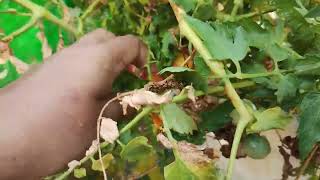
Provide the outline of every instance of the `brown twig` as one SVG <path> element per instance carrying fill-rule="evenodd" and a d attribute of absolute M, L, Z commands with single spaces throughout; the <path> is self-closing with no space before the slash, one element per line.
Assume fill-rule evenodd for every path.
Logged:
<path fill-rule="evenodd" d="M 315 145 L 305 161 L 304 160 L 303 164 L 298 173 L 295 180 L 299 180 L 301 176 L 302 176 L 309 164 L 317 150 L 318 150 L 319 146 L 317 145 Z"/>

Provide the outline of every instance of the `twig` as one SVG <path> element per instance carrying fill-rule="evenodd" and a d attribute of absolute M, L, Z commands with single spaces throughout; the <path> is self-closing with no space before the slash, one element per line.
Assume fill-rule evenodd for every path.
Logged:
<path fill-rule="evenodd" d="M 232 10 L 231 15 L 232 19 L 234 19 L 240 7 L 243 6 L 243 0 L 234 0 L 234 6 Z"/>
<path fill-rule="evenodd" d="M 95 1 L 90 4 L 90 5 L 80 17 L 81 20 L 83 20 L 89 16 L 100 2 L 102 1 L 100 0 L 95 0 Z"/>
<path fill-rule="evenodd" d="M 63 180 L 67 178 L 73 171 L 76 168 L 80 166 L 86 162 L 94 156 L 96 152 L 94 153 L 91 154 L 91 155 L 83 157 L 79 162 L 80 162 L 78 166 L 76 166 L 72 169 L 70 169 L 66 171 L 58 177 L 54 179 L 57 180 Z M 106 142 L 104 142 L 100 144 L 100 147 L 103 148 L 107 147 L 110 144 Z"/>
<path fill-rule="evenodd" d="M 27 13 L 19 12 L 15 9 L 7 9 L 9 10 L 1 11 L 0 12 L 0 13 L 5 14 L 13 14 L 21 16 L 32 16 L 32 14 L 31 13 Z"/>
<path fill-rule="evenodd" d="M 33 16 L 34 19 L 39 20 L 40 18 L 44 18 L 58 25 L 63 28 L 72 33 L 77 37 L 79 37 L 80 34 L 71 26 L 67 23 L 53 15 L 53 14 L 43 7 L 29 0 L 14 0 L 15 2 L 28 9 L 32 12 Z M 19 36 L 18 32 L 14 34 L 17 36 L 18 34 Z M 19 33 L 21 33 L 25 31 L 25 30 L 23 31 Z M 27 29 L 30 28 L 29 26 Z"/>
<path fill-rule="evenodd" d="M 94 2 L 89 5 L 89 6 L 79 18 L 78 21 L 79 25 L 78 23 L 78 30 L 81 35 L 83 32 L 83 22 L 93 11 L 101 1 L 102 0 L 95 0 Z"/>
<path fill-rule="evenodd" d="M 315 145 L 312 150 L 308 157 L 303 163 L 303 164 L 298 173 L 295 180 L 299 180 L 300 178 L 303 174 L 308 166 L 314 155 L 317 151 L 319 147 L 318 145 Z"/>
<path fill-rule="evenodd" d="M 13 39 L 15 37 L 26 31 L 30 28 L 36 24 L 39 18 L 38 16 L 33 16 L 28 23 L 23 26 L 17 30 L 13 32 L 7 36 L 3 37 L 2 40 L 3 41 L 9 41 Z"/>

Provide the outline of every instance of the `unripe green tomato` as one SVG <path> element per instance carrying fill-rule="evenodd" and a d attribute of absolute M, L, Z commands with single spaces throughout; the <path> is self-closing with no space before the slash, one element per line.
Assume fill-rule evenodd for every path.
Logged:
<path fill-rule="evenodd" d="M 243 144 L 243 149 L 246 154 L 250 157 L 254 159 L 263 159 L 271 152 L 271 148 L 269 142 L 266 138 L 266 137 L 258 135 L 259 134 L 250 134 L 244 139 Z"/>

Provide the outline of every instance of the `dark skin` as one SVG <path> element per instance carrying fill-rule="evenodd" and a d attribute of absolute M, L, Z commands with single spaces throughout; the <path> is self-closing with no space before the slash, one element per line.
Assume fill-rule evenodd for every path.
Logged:
<path fill-rule="evenodd" d="M 24 77 L 0 91 L 0 148 L 0 179 L 12 180 L 19 179 L 38 179 L 54 173 L 65 168 L 67 163 L 75 159 L 81 159 L 96 137 L 96 120 L 103 105 L 112 97 L 111 87 L 114 80 L 125 67 L 129 64 L 143 65 L 146 58 L 146 48 L 140 40 L 132 36 L 125 36 L 117 37 L 109 32 L 100 29 L 90 33 L 71 46 L 51 57 L 42 64 L 26 73 Z M 119 105 L 114 104 L 106 111 L 106 117 L 110 117 L 116 120 L 122 115 Z"/>

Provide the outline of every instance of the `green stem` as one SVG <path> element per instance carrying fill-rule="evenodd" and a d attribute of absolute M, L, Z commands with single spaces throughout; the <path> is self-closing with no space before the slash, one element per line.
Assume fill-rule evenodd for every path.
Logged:
<path fill-rule="evenodd" d="M 264 14 L 269 13 L 277 10 L 274 8 L 270 8 L 272 9 L 269 9 L 259 12 L 260 11 L 252 12 L 245 14 L 239 15 L 235 17 L 235 21 L 238 21 L 242 19 L 250 18 Z"/>
<path fill-rule="evenodd" d="M 209 76 L 210 79 L 214 79 L 229 78 L 230 80 L 230 78 L 247 79 L 251 79 L 253 78 L 264 77 L 277 75 L 280 73 L 276 71 L 271 71 L 273 72 L 268 72 L 256 73 L 250 74 L 242 73 L 238 75 L 236 74 L 229 74 L 225 76 L 221 77 L 217 76 Z M 280 71 L 281 73 L 284 72 L 291 72 L 287 70 L 284 71 Z"/>
<path fill-rule="evenodd" d="M 58 177 L 54 179 L 56 180 L 64 180 L 72 173 L 74 169 L 80 166 L 86 162 L 90 159 L 93 158 L 93 157 L 97 151 L 88 156 L 83 157 L 79 162 L 80 162 L 78 166 L 77 166 L 72 169 L 66 171 Z M 100 147 L 103 148 L 107 147 L 110 144 L 106 142 L 104 142 L 100 144 Z"/>
<path fill-rule="evenodd" d="M 239 8 L 243 6 L 243 0 L 234 0 L 234 6 L 232 10 L 231 15 L 232 19 L 235 19 L 236 16 L 239 9 Z"/>
<path fill-rule="evenodd" d="M 39 18 L 38 16 L 33 16 L 28 23 L 23 26 L 10 34 L 7 36 L 2 38 L 2 41 L 9 41 L 13 39 L 15 37 L 26 31 L 30 28 L 36 24 Z"/>
<path fill-rule="evenodd" d="M 85 19 L 93 12 L 97 5 L 100 5 L 98 4 L 102 1 L 100 0 L 95 0 L 95 1 L 90 4 L 90 5 L 80 17 L 81 20 L 84 20 Z"/>
<path fill-rule="evenodd" d="M 152 52 L 149 47 L 148 51 L 148 55 L 146 67 L 148 76 L 148 80 L 150 81 L 154 80 L 152 79 L 152 75 L 151 64 L 152 64 L 151 59 Z"/>
<path fill-rule="evenodd" d="M 277 9 L 272 8 L 270 9 L 269 9 L 259 12 L 259 11 L 247 13 L 248 14 L 243 14 L 233 17 L 229 14 L 227 14 L 223 12 L 218 11 L 216 15 L 216 18 L 222 21 L 229 21 L 233 22 L 235 21 L 239 21 L 243 19 L 250 18 L 264 14 L 275 11 Z"/>
<path fill-rule="evenodd" d="M 1 14 L 14 14 L 20 16 L 29 16 L 29 17 L 33 15 L 30 13 L 19 12 L 15 9 L 9 9 L 7 10 L 0 11 Z"/>
<path fill-rule="evenodd" d="M 214 87 L 209 87 L 207 93 L 206 93 L 202 91 L 196 91 L 195 94 L 196 97 L 202 96 L 208 94 L 214 94 L 223 92 L 226 89 L 222 86 L 212 86 Z M 234 88 L 238 89 L 241 88 L 251 87 L 255 85 L 255 82 L 251 81 L 245 81 L 241 82 L 232 84 Z M 182 95 L 175 96 L 172 101 L 172 102 L 177 103 L 182 103 L 188 99 L 188 95 L 186 94 L 180 94 Z"/>
<path fill-rule="evenodd" d="M 216 61 L 215 62 L 213 57 L 205 46 L 202 41 L 187 23 L 184 19 L 184 17 L 186 14 L 183 10 L 174 3 L 173 0 L 169 0 L 171 6 L 176 16 L 177 20 L 179 24 L 180 32 L 182 35 L 186 36 L 189 41 L 193 44 L 195 48 L 202 57 L 207 65 L 214 74 L 221 77 L 227 75 L 224 69 L 224 65 L 220 62 Z M 245 106 L 243 102 L 235 90 L 228 78 L 223 78 L 225 85 L 225 91 L 230 100 L 240 116 L 241 122 L 237 123 L 240 125 L 247 125 L 253 118 Z M 232 177 L 232 167 L 235 160 L 235 156 L 232 156 L 230 160 L 230 164 L 227 171 L 228 177 Z M 236 134 L 240 138 L 235 138 L 233 144 L 238 144 L 240 140 L 243 130 L 240 132 L 241 128 L 237 128 Z M 242 0 L 235 0 L 235 6 L 242 5 Z M 232 146 L 232 151 L 237 152 L 238 146 Z M 237 12 L 237 8 L 236 10 L 235 12 Z"/>
<path fill-rule="evenodd" d="M 234 164 L 236 159 L 238 149 L 242 135 L 246 127 L 249 122 L 244 120 L 242 120 L 240 119 L 237 125 L 236 131 L 234 136 L 234 140 L 233 140 L 231 152 L 230 157 L 228 164 L 228 171 L 226 176 L 226 180 L 231 180 L 232 178 L 232 173 L 234 168 Z"/>
<path fill-rule="evenodd" d="M 40 18 L 42 17 L 58 25 L 63 28 L 72 33 L 77 37 L 79 37 L 79 33 L 71 26 L 67 23 L 60 19 L 55 16 L 50 12 L 43 7 L 29 0 L 14 0 L 15 2 L 28 9 L 32 11 L 33 15 L 34 16 Z"/>
<path fill-rule="evenodd" d="M 120 135 L 124 133 L 130 129 L 134 126 L 139 122 L 140 122 L 141 119 L 147 115 L 152 112 L 153 108 L 149 106 L 148 106 L 144 108 L 143 109 L 133 120 L 132 120 L 124 127 L 120 130 Z"/>

